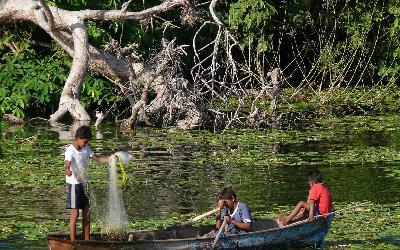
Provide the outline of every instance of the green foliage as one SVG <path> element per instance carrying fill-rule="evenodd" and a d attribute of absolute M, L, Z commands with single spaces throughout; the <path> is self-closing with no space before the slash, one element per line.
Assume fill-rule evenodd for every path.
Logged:
<path fill-rule="evenodd" d="M 386 38 L 384 48 L 380 49 L 380 51 L 384 56 L 380 62 L 378 74 L 383 77 L 387 77 L 389 83 L 394 83 L 399 81 L 398 77 L 400 73 L 400 11 L 400 1 L 396 0 L 392 0 L 389 4 L 388 13 L 390 17 L 387 27 L 384 27 L 384 30 L 389 32 L 390 35 Z"/>
<path fill-rule="evenodd" d="M 268 27 L 271 25 L 271 19 L 277 12 L 274 6 L 263 0 L 239 0 L 239 1 L 230 5 L 228 21 L 229 26 L 239 37 L 242 47 L 255 45 L 258 51 L 266 51 L 272 49 L 272 35 L 268 33 L 272 30 Z"/>
<path fill-rule="evenodd" d="M 268 62 L 264 67 L 268 69 L 278 66 L 289 71 L 294 70 L 293 61 L 297 57 L 301 55 L 302 67 L 303 74 L 307 75 L 308 69 L 319 72 L 312 81 L 318 82 L 330 81 L 324 78 L 329 75 L 330 79 L 342 79 L 343 82 L 350 81 L 349 85 L 355 85 L 361 82 L 371 85 L 381 79 L 388 84 L 398 82 L 400 50 L 399 35 L 400 24 L 399 17 L 400 4 L 398 0 L 384 1 L 351 1 L 347 0 L 329 1 L 299 0 L 282 2 L 238 0 L 229 5 L 228 21 L 229 27 L 238 37 L 245 53 L 250 54 L 245 57 L 253 58 L 261 52 L 265 54 Z M 294 77 L 290 81 L 291 86 L 295 85 L 303 79 Z M 279 62 L 267 58 L 281 58 Z M 359 74 L 362 79 L 358 79 Z"/>
<path fill-rule="evenodd" d="M 60 87 L 65 80 L 65 69 L 62 62 L 59 58 L 51 57 L 44 57 L 39 59 L 31 58 L 29 54 L 22 53 L 5 53 L 0 60 L 0 88 L 0 113 L 11 113 L 22 119 L 25 115 L 25 110 L 34 109 L 38 109 L 44 106 L 53 107 L 57 105 L 57 98 L 61 91 Z"/>
<path fill-rule="evenodd" d="M 82 95 L 80 100 L 84 106 L 89 110 L 94 110 L 100 107 L 104 107 L 104 110 L 112 104 L 120 102 L 125 99 L 121 96 L 120 96 L 115 87 L 108 82 L 102 79 L 95 78 L 94 76 L 89 73 L 84 79 L 83 86 L 81 92 Z"/>
<path fill-rule="evenodd" d="M 21 26 L 15 31 L 13 27 L 3 26 L 0 29 L 0 68 L 0 113 L 10 113 L 22 118 L 26 116 L 48 116 L 57 108 L 59 97 L 70 70 L 71 64 L 71 57 L 58 47 L 50 49 L 45 49 L 32 45 L 32 40 L 36 41 L 51 42 L 51 40 L 46 41 L 43 37 L 43 33 L 34 26 L 28 25 L 26 26 Z M 88 73 L 84 80 L 83 86 L 81 94 L 82 102 L 87 108 L 89 113 L 93 110 L 100 108 L 106 109 L 111 103 L 118 102 L 122 100 L 117 90 L 111 85 L 103 79 L 97 78 Z M 103 44 L 112 38 L 104 29 L 97 27 L 95 23 L 89 21 L 88 26 L 88 31 L 94 43 Z M 10 48 L 14 48 L 13 52 Z"/>
<path fill-rule="evenodd" d="M 49 115 L 58 105 L 58 100 L 62 89 L 69 72 L 70 63 L 70 58 L 57 50 L 53 56 L 48 56 L 35 58 L 36 53 L 31 50 L 27 50 L 16 53 L 5 53 L 0 60 L 0 83 L 0 113 L 11 113 L 21 118 L 25 117 L 27 110 L 31 113 L 41 113 L 41 115 Z M 114 87 L 102 79 L 95 78 L 91 74 L 87 74 L 84 80 L 81 95 L 81 100 L 84 106 L 88 108 L 89 112 L 100 107 L 104 106 L 104 109 L 112 103 L 121 101 L 122 99 Z"/>
<path fill-rule="evenodd" d="M 112 38 L 111 34 L 106 31 L 105 29 L 98 27 L 98 26 L 95 22 L 91 21 L 88 21 L 86 26 L 89 37 L 93 44 L 93 45 L 98 46 L 104 44 L 105 44 L 111 40 Z"/>

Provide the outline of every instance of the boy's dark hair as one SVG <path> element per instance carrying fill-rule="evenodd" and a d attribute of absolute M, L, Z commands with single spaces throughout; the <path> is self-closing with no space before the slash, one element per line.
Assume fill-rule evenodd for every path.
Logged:
<path fill-rule="evenodd" d="M 226 187 L 222 188 L 222 189 L 219 194 L 219 199 L 229 199 L 234 198 L 236 199 L 237 197 L 235 191 L 230 187 Z"/>
<path fill-rule="evenodd" d="M 91 138 L 91 131 L 89 127 L 87 126 L 82 126 L 80 127 L 76 130 L 75 139 L 86 139 L 90 140 Z"/>
<path fill-rule="evenodd" d="M 320 171 L 316 170 L 312 170 L 308 172 L 308 180 L 313 183 L 322 183 L 323 181 L 322 177 L 322 173 Z"/>

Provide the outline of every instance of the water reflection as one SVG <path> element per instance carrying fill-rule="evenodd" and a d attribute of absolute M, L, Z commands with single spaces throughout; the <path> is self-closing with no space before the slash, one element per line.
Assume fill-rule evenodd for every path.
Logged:
<path fill-rule="evenodd" d="M 52 122 L 49 123 L 51 127 L 51 130 L 54 131 L 58 132 L 59 136 L 59 140 L 67 140 L 65 141 L 71 140 L 71 141 L 75 139 L 75 133 L 78 128 L 82 126 L 90 126 L 90 121 L 74 121 L 72 124 L 68 125 L 65 124 L 52 121 Z M 96 129 L 93 134 L 95 139 L 99 140 L 103 139 L 103 135 L 101 131 L 102 130 Z"/>

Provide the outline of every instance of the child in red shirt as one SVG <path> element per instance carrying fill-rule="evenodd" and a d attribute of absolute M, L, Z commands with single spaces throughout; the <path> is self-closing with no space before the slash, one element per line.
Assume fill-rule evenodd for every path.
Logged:
<path fill-rule="evenodd" d="M 331 212 L 332 212 L 332 199 L 331 194 L 328 189 L 323 183 L 322 178 L 322 173 L 317 170 L 313 170 L 308 173 L 308 178 L 310 186 L 309 194 L 307 202 L 299 201 L 291 213 L 286 217 L 280 219 L 283 225 L 289 224 L 291 220 L 297 216 L 295 215 L 302 215 L 306 212 L 308 212 L 308 218 L 313 221 L 314 216 L 321 215 L 325 216 Z"/>

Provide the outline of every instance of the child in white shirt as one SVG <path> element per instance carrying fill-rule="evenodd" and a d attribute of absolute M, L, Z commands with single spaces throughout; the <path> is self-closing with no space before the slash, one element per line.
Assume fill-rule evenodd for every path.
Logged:
<path fill-rule="evenodd" d="M 70 229 L 70 240 L 72 241 L 76 240 L 76 225 L 79 214 L 79 209 L 82 209 L 82 219 L 84 239 L 86 240 L 90 240 L 90 219 L 89 200 L 85 193 L 83 183 L 88 182 L 87 171 L 88 162 L 90 158 L 99 163 L 108 163 L 113 156 L 107 157 L 101 157 L 96 155 L 87 145 L 88 142 L 91 138 L 91 132 L 89 127 L 85 126 L 82 126 L 77 129 L 74 142 L 66 149 L 65 156 L 65 163 L 66 181 L 68 185 L 68 196 L 66 208 L 71 210 L 69 227 Z"/>

